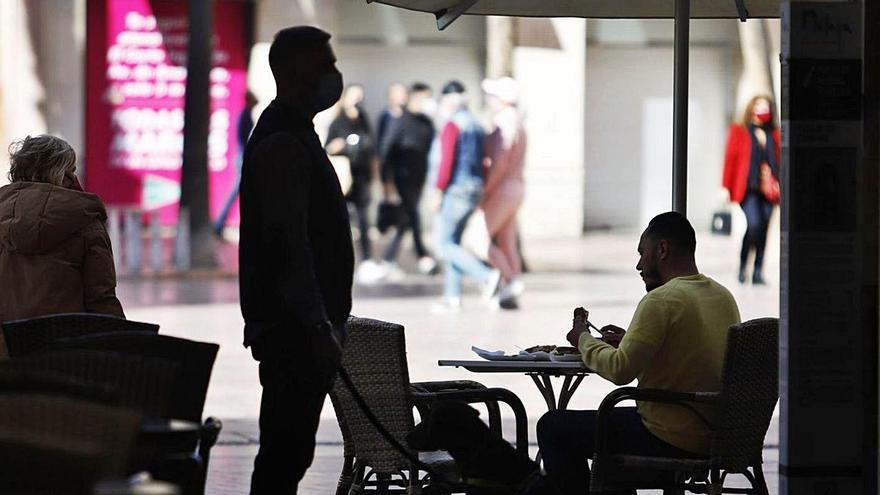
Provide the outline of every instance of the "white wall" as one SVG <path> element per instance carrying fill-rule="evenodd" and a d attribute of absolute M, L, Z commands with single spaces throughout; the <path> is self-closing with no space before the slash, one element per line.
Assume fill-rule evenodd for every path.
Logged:
<path fill-rule="evenodd" d="M 671 208 L 670 182 L 658 180 L 665 172 L 671 175 L 672 147 L 672 81 L 673 55 L 671 46 L 610 46 L 592 45 L 587 48 L 585 160 L 585 224 L 587 228 L 615 227 L 624 228 L 639 228 L 655 213 Z M 735 97 L 736 56 L 730 47 L 691 47 L 690 54 L 690 114 L 693 119 L 689 126 L 688 213 L 697 229 L 708 229 L 713 209 L 720 205 L 720 178 L 730 103 Z M 664 205 L 662 196 L 669 198 Z"/>

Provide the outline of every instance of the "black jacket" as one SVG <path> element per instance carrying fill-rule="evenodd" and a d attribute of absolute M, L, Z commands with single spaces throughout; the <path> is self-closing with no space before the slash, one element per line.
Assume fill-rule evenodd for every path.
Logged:
<path fill-rule="evenodd" d="M 335 326 L 343 326 L 351 310 L 351 291 L 354 257 L 347 209 L 336 174 L 321 145 L 310 120 L 300 112 L 273 101 L 261 115 L 245 150 L 241 184 L 240 271 L 240 301 L 245 322 L 244 343 L 248 347 L 262 335 L 271 332 L 297 332 L 329 320 Z"/>
<path fill-rule="evenodd" d="M 379 151 L 382 164 L 381 175 L 384 183 L 393 180 L 399 183 L 416 184 L 420 186 L 424 183 L 428 167 L 428 156 L 430 152 L 435 132 L 432 121 L 426 115 L 413 113 L 405 110 L 402 116 L 389 124 Z"/>

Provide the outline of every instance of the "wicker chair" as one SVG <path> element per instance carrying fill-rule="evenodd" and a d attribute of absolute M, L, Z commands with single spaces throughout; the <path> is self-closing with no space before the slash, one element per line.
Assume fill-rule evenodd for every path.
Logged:
<path fill-rule="evenodd" d="M 202 421 L 203 410 L 213 367 L 219 347 L 217 344 L 200 342 L 148 332 L 114 332 L 55 340 L 48 349 L 55 350 L 86 349 L 106 351 L 152 359 L 157 359 L 172 363 L 180 369 L 169 389 L 170 395 L 169 407 L 163 417 L 192 421 L 201 424 L 196 455 L 182 460 L 188 463 L 194 460 L 200 472 L 199 479 L 193 483 L 199 485 L 198 492 L 204 489 L 211 449 L 215 445 L 222 427 L 222 422 L 216 418 L 210 417 Z"/>
<path fill-rule="evenodd" d="M 92 334 L 122 331 L 137 331 L 158 333 L 159 325 L 128 320 L 110 315 L 90 313 L 65 313 L 5 322 L 0 325 L 7 345 L 10 357 L 22 356 L 39 350 L 47 346 L 56 339 L 74 337 Z"/>
<path fill-rule="evenodd" d="M 591 493 L 642 488 L 664 489 L 664 494 L 682 494 L 686 490 L 697 494 L 746 493 L 767 495 L 768 491 L 762 469 L 763 442 L 778 398 L 778 318 L 761 318 L 730 326 L 720 392 L 685 393 L 624 387 L 611 392 L 602 402 L 597 413 L 597 438 L 590 489 Z M 689 403 L 713 404 L 717 412 L 711 423 L 711 452 L 707 459 L 682 459 L 621 455 L 612 453 L 608 424 L 614 405 L 624 400 L 635 400 L 676 404 L 692 409 Z M 750 481 L 751 488 L 737 488 L 723 487 L 727 474 L 741 474 Z M 652 481 L 633 481 L 639 471 L 669 476 L 647 476 Z"/>
<path fill-rule="evenodd" d="M 406 357 L 404 329 L 401 325 L 370 319 L 351 317 L 348 322 L 348 337 L 345 344 L 342 361 L 355 386 L 373 412 L 389 432 L 405 446 L 405 437 L 414 427 L 413 407 L 419 408 L 424 418 L 433 401 L 451 399 L 474 403 L 486 403 L 489 410 L 490 428 L 500 436 L 501 428 L 498 401 L 510 405 L 516 417 L 517 430 L 516 449 L 527 454 L 527 421 L 523 405 L 513 393 L 503 389 L 490 389 L 474 382 L 433 382 L 410 385 Z M 369 488 L 384 493 L 412 493 L 430 482 L 429 477 L 420 477 L 419 469 L 387 442 L 377 431 L 360 409 L 341 380 L 337 380 L 330 395 L 343 434 L 345 459 L 336 494 L 360 493 Z M 448 481 L 459 481 L 457 471 L 451 458 L 446 453 L 420 453 L 419 458 Z"/>
<path fill-rule="evenodd" d="M 104 351 L 81 349 L 44 351 L 42 352 L 11 360 L 0 365 L 0 370 L 6 369 L 10 372 L 21 372 L 41 373 L 49 376 L 64 377 L 94 387 L 102 387 L 111 392 L 120 405 L 139 411 L 147 417 L 163 418 L 168 417 L 172 409 L 171 392 L 179 374 L 179 364 L 167 360 L 148 358 Z"/>
<path fill-rule="evenodd" d="M 69 398 L 30 394 L 0 394 L 0 470 L 0 485 L 4 494 L 90 494 L 93 484 L 102 479 L 112 479 L 124 476 L 128 459 L 141 422 L 140 415 L 132 411 Z"/>

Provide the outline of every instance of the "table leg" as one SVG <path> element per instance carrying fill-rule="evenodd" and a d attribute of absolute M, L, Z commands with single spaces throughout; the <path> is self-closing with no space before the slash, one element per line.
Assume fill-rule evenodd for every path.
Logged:
<path fill-rule="evenodd" d="M 545 401 L 549 411 L 557 410 L 557 405 L 552 382 L 548 375 L 529 374 Z"/>
<path fill-rule="evenodd" d="M 566 410 L 569 402 L 574 393 L 584 379 L 584 375 L 576 375 L 578 376 L 566 375 L 563 385 L 560 391 L 560 396 L 558 405 L 558 409 L 562 410 Z"/>

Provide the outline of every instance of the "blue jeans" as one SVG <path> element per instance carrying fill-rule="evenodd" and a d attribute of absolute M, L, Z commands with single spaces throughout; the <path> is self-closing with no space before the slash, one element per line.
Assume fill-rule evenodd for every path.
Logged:
<path fill-rule="evenodd" d="M 462 290 L 462 276 L 466 275 L 482 284 L 488 281 L 491 269 L 470 252 L 460 245 L 462 236 L 469 219 L 475 210 L 482 192 L 482 185 L 478 183 L 464 185 L 451 185 L 444 194 L 439 217 L 440 223 L 438 235 L 439 256 L 445 263 L 444 278 L 444 297 L 460 297 Z"/>
<path fill-rule="evenodd" d="M 239 194 L 241 182 L 241 176 L 243 157 L 240 153 L 236 158 L 236 164 L 237 170 L 236 177 L 229 195 L 214 226 L 215 231 L 219 234 L 221 234 L 226 224 L 227 218 L 230 212 L 231 208 Z"/>
<path fill-rule="evenodd" d="M 744 236 L 740 256 L 740 270 L 744 269 L 751 249 L 755 249 L 754 271 L 760 273 L 762 269 L 766 245 L 768 226 L 773 209 L 773 205 L 759 192 L 749 191 L 744 198 L 741 207 L 747 219 L 747 229 Z"/>
<path fill-rule="evenodd" d="M 539 420 L 537 427 L 537 437 L 547 476 L 548 484 L 554 487 L 559 494 L 584 494 L 589 492 L 590 471 L 588 461 L 594 453 L 596 433 L 596 411 L 579 411 L 560 410 L 547 413 Z M 635 408 L 619 407 L 614 409 L 609 425 L 612 430 L 610 434 L 612 452 L 623 454 L 685 458 L 700 457 L 671 445 L 653 435 L 644 425 L 640 416 Z"/>

